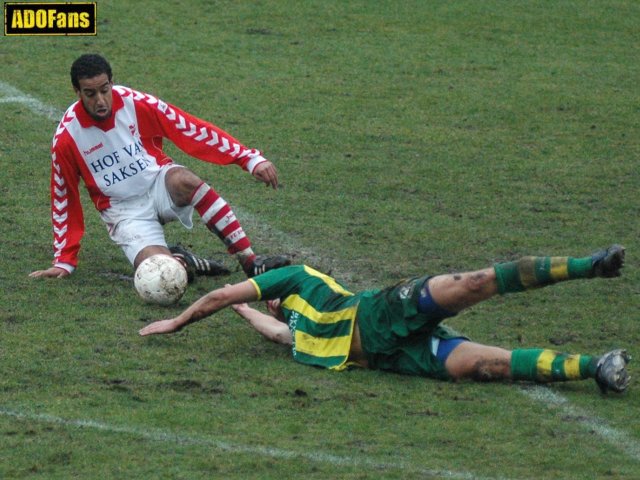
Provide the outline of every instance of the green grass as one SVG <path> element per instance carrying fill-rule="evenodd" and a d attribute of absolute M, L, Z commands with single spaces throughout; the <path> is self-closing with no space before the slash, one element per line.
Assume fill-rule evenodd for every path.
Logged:
<path fill-rule="evenodd" d="M 485 2 L 314 2 L 121 2 L 99 1 L 97 37 L 0 37 L 0 80 L 62 112 L 74 99 L 68 76 L 69 65 L 81 53 L 98 50 L 112 61 L 116 82 L 152 93 L 224 128 L 249 146 L 259 148 L 278 165 L 283 188 L 273 193 L 237 169 L 207 165 L 172 149 L 176 159 L 207 179 L 233 205 L 258 251 L 291 253 L 333 273 L 353 289 L 386 285 L 409 275 L 474 269 L 524 254 L 582 255 L 615 241 L 628 247 L 628 265 L 621 280 L 566 283 L 554 288 L 492 300 L 447 322 L 477 340 L 506 347 L 543 346 L 579 353 L 599 353 L 620 345 L 634 353 L 640 341 L 637 255 L 640 213 L 638 52 L 639 5 L 631 1 Z M 640 477 L 640 401 L 634 384 L 627 395 L 601 397 L 592 381 L 553 386 L 549 390 L 567 400 L 566 406 L 548 406 L 510 385 L 453 384 L 361 370 L 338 374 L 294 364 L 286 351 L 263 340 L 228 311 L 173 336 L 141 339 L 135 332 L 151 320 L 173 315 L 211 288 L 243 278 L 237 271 L 229 278 L 197 281 L 179 306 L 165 309 L 142 305 L 132 290 L 129 267 L 85 195 L 87 229 L 77 273 L 63 281 L 33 281 L 27 274 L 50 263 L 49 148 L 56 122 L 34 113 L 22 103 L 0 102 L 0 146 L 2 249 L 0 329 L 0 478 L 394 478 L 627 479 Z M 224 247 L 199 224 L 192 233 L 169 224 L 168 237 L 225 261 Z M 605 426 L 628 440 L 626 449 L 601 432 Z"/>

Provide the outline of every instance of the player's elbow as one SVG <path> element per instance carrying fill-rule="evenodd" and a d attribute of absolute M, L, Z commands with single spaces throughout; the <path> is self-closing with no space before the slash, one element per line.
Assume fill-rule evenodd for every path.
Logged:
<path fill-rule="evenodd" d="M 283 329 L 279 329 L 272 331 L 268 338 L 275 343 L 286 345 L 292 345 L 292 336 L 287 326 Z"/>
<path fill-rule="evenodd" d="M 276 334 L 275 342 L 280 344 L 289 346 L 292 345 L 291 335 L 282 334 L 278 334 L 277 336 Z"/>
<path fill-rule="evenodd" d="M 231 296 L 229 293 L 227 288 L 222 288 L 210 292 L 207 296 L 207 302 L 209 309 L 214 312 L 222 309 L 232 304 Z"/>

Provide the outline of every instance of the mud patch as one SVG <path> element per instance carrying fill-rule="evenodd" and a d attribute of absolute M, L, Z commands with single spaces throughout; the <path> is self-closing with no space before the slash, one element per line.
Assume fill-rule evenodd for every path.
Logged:
<path fill-rule="evenodd" d="M 437 417 L 441 414 L 430 409 L 427 409 L 422 411 L 407 412 L 408 417 L 409 416 L 420 416 L 433 417 Z"/>
<path fill-rule="evenodd" d="M 185 379 L 159 384 L 157 388 L 181 392 L 187 392 L 205 394 L 218 394 L 218 395 L 226 393 L 224 386 L 218 383 L 203 384 L 198 381 L 190 379 Z"/>
<path fill-rule="evenodd" d="M 573 333 L 568 333 L 563 335 L 552 337 L 548 339 L 551 344 L 558 346 L 574 341 L 577 337 L 577 335 Z"/>
<path fill-rule="evenodd" d="M 121 281 L 129 282 L 133 282 L 133 277 L 134 276 L 115 272 L 110 272 L 106 271 L 108 272 L 100 272 L 99 275 L 105 278 Z"/>
<path fill-rule="evenodd" d="M 108 390 L 118 393 L 124 394 L 128 396 L 132 400 L 139 402 L 146 402 L 143 398 L 138 395 L 132 387 L 128 386 L 126 381 L 122 379 L 111 379 L 103 381 Z"/>

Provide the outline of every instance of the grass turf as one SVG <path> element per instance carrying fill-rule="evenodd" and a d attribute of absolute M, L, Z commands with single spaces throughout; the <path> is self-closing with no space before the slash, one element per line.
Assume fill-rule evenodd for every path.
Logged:
<path fill-rule="evenodd" d="M 0 40 L 1 80 L 61 112 L 74 98 L 67 75 L 70 64 L 81 52 L 101 51 L 113 62 L 115 81 L 157 95 L 219 125 L 250 146 L 259 148 L 278 165 L 284 187 L 275 193 L 262 188 L 237 169 L 205 165 L 172 150 L 176 158 L 208 180 L 234 207 L 259 251 L 295 253 L 297 261 L 311 261 L 354 289 L 385 285 L 408 275 L 474 269 L 524 254 L 583 254 L 614 241 L 628 246 L 628 266 L 622 279 L 565 284 L 551 289 L 492 300 L 448 322 L 479 341 L 509 347 L 548 346 L 572 352 L 599 353 L 615 346 L 637 346 L 638 278 L 634 253 L 638 248 L 637 22 L 640 12 L 634 2 L 215 2 L 101 2 L 97 37 L 57 38 L 4 37 Z M 312 478 L 587 478 L 634 478 L 639 473 L 638 395 L 600 397 L 592 381 L 552 386 L 551 392 L 566 398 L 568 407 L 537 400 L 510 385 L 453 384 L 364 371 L 335 374 L 294 364 L 285 351 L 262 340 L 228 311 L 172 337 L 139 339 L 135 331 L 145 323 L 177 312 L 210 288 L 243 277 L 198 281 L 178 308 L 162 309 L 142 305 L 132 292 L 127 261 L 109 239 L 90 203 L 86 201 L 87 230 L 78 271 L 64 282 L 32 281 L 26 274 L 49 264 L 51 249 L 48 197 L 49 145 L 57 121 L 33 112 L 26 103 L 2 100 L 0 218 L 4 224 L 0 353 L 2 360 L 0 434 L 1 478 L 212 478 L 278 478 L 302 475 Z M 200 226 L 192 233 L 170 224 L 168 237 L 225 260 L 224 247 Z"/>

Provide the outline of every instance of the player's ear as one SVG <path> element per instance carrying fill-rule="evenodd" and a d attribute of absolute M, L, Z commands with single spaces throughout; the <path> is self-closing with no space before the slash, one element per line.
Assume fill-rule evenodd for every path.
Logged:
<path fill-rule="evenodd" d="M 271 314 L 273 316 L 279 320 L 283 321 L 284 317 L 280 304 L 281 304 L 281 300 L 279 299 L 273 299 L 275 300 L 270 300 L 266 302 L 267 304 L 267 309 Z"/>

